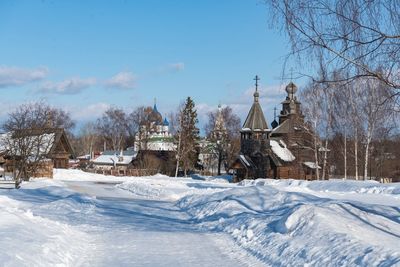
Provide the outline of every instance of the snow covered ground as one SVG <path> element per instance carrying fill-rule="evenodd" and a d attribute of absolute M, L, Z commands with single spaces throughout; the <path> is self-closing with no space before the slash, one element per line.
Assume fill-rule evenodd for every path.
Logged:
<path fill-rule="evenodd" d="M 54 180 L 38 179 L 22 185 L 20 190 L 0 190 L 0 260 L 2 266 L 400 266 L 400 184 L 382 184 L 371 182 L 341 181 L 306 181 L 261 179 L 232 184 L 223 179 L 210 177 L 176 178 L 159 175 L 148 177 L 117 177 L 97 175 L 74 170 L 55 170 Z"/>

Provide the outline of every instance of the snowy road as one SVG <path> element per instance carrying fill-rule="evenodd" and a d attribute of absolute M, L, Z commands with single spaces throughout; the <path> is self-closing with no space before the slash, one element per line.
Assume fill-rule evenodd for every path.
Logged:
<path fill-rule="evenodd" d="M 20 190 L 0 191 L 0 201 L 3 206 L 11 206 L 4 210 L 0 209 L 0 233 L 3 239 L 0 243 L 9 248 L 0 252 L 0 259 L 5 259 L 5 266 L 52 266 L 56 264 L 62 266 L 256 266 L 260 266 L 259 262 L 236 244 L 231 236 L 225 233 L 212 232 L 201 228 L 191 220 L 189 215 L 177 207 L 175 201 L 164 201 L 138 198 L 127 191 L 115 187 L 115 183 L 105 183 L 81 181 L 45 181 L 28 184 Z M 25 247 L 25 251 L 19 252 L 19 248 L 12 245 Z M 6 193 L 7 197 L 2 202 L 2 194 Z M 8 234 L 10 242 L 6 243 Z M 49 182 L 49 186 L 42 185 Z"/>
<path fill-rule="evenodd" d="M 87 265 L 106 266 L 242 266 L 255 266 L 260 264 L 244 251 L 237 247 L 230 236 L 222 233 L 212 233 L 200 230 L 197 226 L 190 221 L 190 217 L 175 206 L 173 202 L 138 199 L 126 191 L 116 188 L 113 183 L 75 182 L 65 182 L 69 189 L 95 197 L 97 201 L 98 217 L 88 218 L 87 223 L 99 226 L 94 230 L 89 230 L 90 234 L 99 237 L 91 244 L 95 248 L 94 259 L 88 258 Z"/>

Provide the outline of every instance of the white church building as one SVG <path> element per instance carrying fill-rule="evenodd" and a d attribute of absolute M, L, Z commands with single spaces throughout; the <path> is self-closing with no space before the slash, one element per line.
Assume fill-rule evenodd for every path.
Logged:
<path fill-rule="evenodd" d="M 177 148 L 175 142 L 173 135 L 169 131 L 169 123 L 166 117 L 164 119 L 159 111 L 158 112 L 156 102 L 151 110 L 151 108 L 145 110 L 146 117 L 141 124 L 140 131 L 136 134 L 135 139 L 135 146 L 134 150 L 137 151 L 143 150 L 150 151 L 176 151 Z"/>

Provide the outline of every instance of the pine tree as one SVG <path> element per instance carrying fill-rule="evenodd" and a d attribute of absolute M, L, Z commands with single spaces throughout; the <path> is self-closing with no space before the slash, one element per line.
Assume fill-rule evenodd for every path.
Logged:
<path fill-rule="evenodd" d="M 180 127 L 179 138 L 180 140 L 178 150 L 178 155 L 179 165 L 183 168 L 185 177 L 187 175 L 187 171 L 194 168 L 198 158 L 198 150 L 199 130 L 196 125 L 198 123 L 197 114 L 194 101 L 189 97 L 185 101 L 184 107 L 180 113 Z"/>

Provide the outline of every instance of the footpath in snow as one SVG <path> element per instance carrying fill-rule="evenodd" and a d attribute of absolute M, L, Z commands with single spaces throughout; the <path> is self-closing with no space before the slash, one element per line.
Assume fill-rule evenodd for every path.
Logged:
<path fill-rule="evenodd" d="M 23 184 L 20 190 L 0 190 L 0 246 L 0 260 L 4 266 L 229 266 L 400 266 L 400 184 L 381 184 L 373 182 L 339 181 L 306 181 L 261 179 L 232 184 L 223 179 L 209 177 L 173 178 L 160 175 L 149 177 L 116 177 L 91 174 L 75 170 L 56 170 L 55 180 L 41 179 Z"/>

